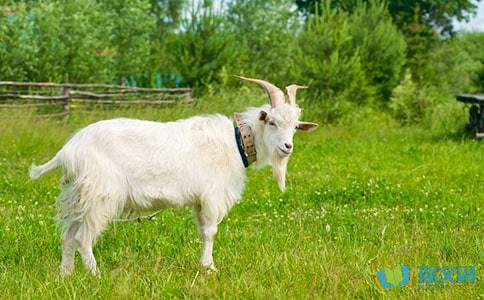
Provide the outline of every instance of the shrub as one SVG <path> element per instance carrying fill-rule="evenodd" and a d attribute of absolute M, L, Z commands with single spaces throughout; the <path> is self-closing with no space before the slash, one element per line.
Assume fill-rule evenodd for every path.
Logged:
<path fill-rule="evenodd" d="M 111 78 L 110 70 L 111 58 L 102 55 L 102 51 L 109 47 L 109 38 L 111 30 L 111 24 L 107 15 L 103 13 L 100 5 L 94 0 L 85 0 L 79 1 L 70 0 L 66 1 L 42 1 L 33 6 L 30 12 L 35 24 L 32 42 L 38 47 L 37 55 L 41 58 L 35 68 L 35 73 L 30 80 L 41 81 L 74 82 L 105 82 Z"/>
<path fill-rule="evenodd" d="M 393 91 L 390 103 L 391 110 L 394 116 L 404 124 L 408 125 L 419 124 L 434 130 L 454 131 L 458 128 L 462 128 L 467 115 L 463 110 L 461 105 L 457 103 L 453 95 L 446 90 L 431 85 L 421 86 L 413 81 L 411 74 L 408 70 L 406 75 L 400 84 Z"/>
<path fill-rule="evenodd" d="M 403 67 L 405 63 L 405 55 L 406 45 L 404 36 L 396 27 L 392 22 L 392 19 L 384 2 L 370 1 L 369 5 L 363 2 L 359 3 L 351 16 L 351 22 L 350 31 L 353 42 L 353 47 L 359 50 L 360 60 L 364 71 L 367 77 L 368 83 L 375 89 L 375 95 L 380 102 L 387 102 L 391 95 L 393 88 L 399 84 L 403 76 Z"/>
<path fill-rule="evenodd" d="M 242 0 L 235 0 L 229 3 L 229 8 L 227 14 L 227 22 L 237 38 L 234 42 L 236 46 L 240 49 L 239 53 L 241 61 L 241 69 L 239 73 L 247 75 L 266 79 L 277 84 L 283 85 L 287 84 L 288 76 L 293 65 L 293 52 L 295 45 L 294 41 L 296 37 L 300 21 L 296 8 L 290 0 L 277 0 L 273 1 L 255 0 L 250 1 Z"/>
<path fill-rule="evenodd" d="M 450 94 L 454 94 L 466 92 L 477 92 L 474 81 L 477 73 L 481 66 L 481 63 L 473 59 L 465 49 L 460 44 L 460 39 L 442 40 L 437 46 L 433 48 L 429 54 L 429 58 L 425 72 L 425 77 L 423 81 L 424 85 L 432 86 Z"/>
<path fill-rule="evenodd" d="M 0 14 L 0 80 L 27 80 L 31 79 L 39 59 L 37 55 L 38 50 L 37 45 L 31 42 L 34 34 L 34 23 L 29 15 L 25 5 L 17 4 L 8 7 L 16 12 L 12 14 Z"/>
<path fill-rule="evenodd" d="M 297 39 L 298 44 L 294 54 L 295 62 L 291 70 L 294 81 L 308 85 L 310 96 L 308 101 L 311 106 L 311 110 L 326 118 L 333 119 L 339 117 L 340 113 L 350 107 L 347 102 L 362 104 L 372 97 L 373 91 L 368 82 L 362 66 L 358 49 L 353 49 L 349 16 L 345 13 L 332 11 L 328 8 L 320 15 L 310 16 L 306 23 L 303 31 Z"/>
<path fill-rule="evenodd" d="M 395 117 L 404 122 L 409 123 L 419 121 L 423 113 L 423 108 L 425 105 L 424 101 L 425 99 L 418 88 L 416 83 L 412 79 L 411 73 L 407 71 L 404 78 L 400 84 L 394 88 L 390 102 L 390 107 Z"/>
<path fill-rule="evenodd" d="M 473 39 L 465 40 L 466 36 L 438 41 L 427 55 L 427 61 L 418 73 L 424 75 L 416 82 L 408 73 L 405 78 L 393 91 L 390 106 L 395 116 L 405 123 L 419 123 L 427 127 L 436 128 L 455 128 L 459 122 L 463 125 L 466 114 L 462 109 L 462 105 L 456 102 L 455 95 L 461 93 L 471 93 L 480 91 L 478 82 L 479 78 L 479 73 L 482 69 L 482 63 L 479 59 L 479 48 Z"/>
<path fill-rule="evenodd" d="M 475 65 L 474 73 L 472 79 L 472 84 L 476 92 L 483 93 L 484 91 L 484 32 L 466 32 L 461 34 L 456 41 L 467 53 L 468 55 L 473 61 Z"/>
<path fill-rule="evenodd" d="M 116 73 L 115 76 L 123 82 L 129 75 L 141 75 L 149 70 L 153 69 L 153 63 L 157 62 L 151 59 L 152 44 L 155 42 L 150 39 L 155 30 L 156 20 L 153 14 L 149 14 L 150 4 L 148 0 L 111 0 L 107 1 L 103 1 L 103 7 L 111 21 L 113 25 L 110 35 L 110 41 L 111 49 L 114 53 L 113 58 L 114 69 Z"/>
<path fill-rule="evenodd" d="M 239 50 L 235 45 L 235 36 L 224 28 L 224 17 L 222 13 L 215 11 L 212 5 L 203 7 L 199 6 L 192 8 L 191 14 L 182 21 L 182 25 L 181 32 L 171 35 L 168 39 L 167 47 L 168 65 L 172 71 L 181 76 L 184 85 L 196 88 L 198 93 L 204 90 L 210 84 L 216 84 L 221 82 L 221 72 L 225 69 L 232 69 L 239 64 Z"/>
<path fill-rule="evenodd" d="M 308 82 L 314 91 L 312 95 L 312 105 L 331 118 L 336 117 L 347 110 L 351 110 L 354 105 L 388 101 L 392 91 L 402 78 L 402 68 L 405 62 L 405 42 L 403 36 L 392 23 L 386 5 L 373 1 L 369 4 L 359 3 L 351 13 L 340 10 L 330 9 L 330 2 L 325 2 L 325 9 L 318 15 L 309 16 L 304 29 L 299 38 L 295 64 L 292 75 L 296 80 L 304 83 Z"/>

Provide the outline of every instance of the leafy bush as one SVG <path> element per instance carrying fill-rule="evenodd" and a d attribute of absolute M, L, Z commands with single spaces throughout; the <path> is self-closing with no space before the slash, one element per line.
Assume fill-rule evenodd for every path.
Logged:
<path fill-rule="evenodd" d="M 182 21 L 182 30 L 177 34 L 172 34 L 169 38 L 167 46 L 168 64 L 170 70 L 180 75 L 183 79 L 183 84 L 198 89 L 198 93 L 210 84 L 215 84 L 221 82 L 221 72 L 225 69 L 231 69 L 239 64 L 239 50 L 235 45 L 235 41 L 236 37 L 230 32 L 224 29 L 224 16 L 219 12 L 215 11 L 212 5 L 203 7 L 199 6 L 193 7 L 190 16 L 185 17 Z"/>
<path fill-rule="evenodd" d="M 111 39 L 110 41 L 111 49 L 114 53 L 113 58 L 114 67 L 117 77 L 123 81 L 130 75 L 140 75 L 149 70 L 153 69 L 153 62 L 156 66 L 156 60 L 151 59 L 152 42 L 151 37 L 155 29 L 156 19 L 152 14 L 146 14 L 150 9 L 150 3 L 146 0 L 110 0 L 108 1 L 103 1 L 103 7 L 107 14 L 113 25 L 110 35 Z"/>
<path fill-rule="evenodd" d="M 272 82 L 282 85 L 287 84 L 288 76 L 293 65 L 293 52 L 296 45 L 295 41 L 300 21 L 296 8 L 290 0 L 277 0 L 273 1 L 255 0 L 251 1 L 241 0 L 235 0 L 229 3 L 229 8 L 227 14 L 227 22 L 237 38 L 234 42 L 236 47 L 240 49 L 241 69 L 239 73 L 250 76 L 264 78 Z"/>
<path fill-rule="evenodd" d="M 475 67 L 472 79 L 473 86 L 475 91 L 480 93 L 484 93 L 484 40 L 484 32 L 467 32 L 458 37 L 457 41 L 460 46 L 466 51 L 468 55 L 473 61 Z"/>
<path fill-rule="evenodd" d="M 419 124 L 436 131 L 440 130 L 447 132 L 462 130 L 467 115 L 462 106 L 455 100 L 454 95 L 444 89 L 429 85 L 425 86 L 421 86 L 412 79 L 411 73 L 408 70 L 405 77 L 400 84 L 393 91 L 390 103 L 391 110 L 394 116 L 404 124 L 408 125 Z"/>
<path fill-rule="evenodd" d="M 426 105 L 425 101 L 426 99 L 424 95 L 422 95 L 422 91 L 418 89 L 417 85 L 412 79 L 410 72 L 407 72 L 404 78 L 400 84 L 394 89 L 390 102 L 390 107 L 395 117 L 407 123 L 418 122 L 423 114 L 424 108 Z"/>
<path fill-rule="evenodd" d="M 0 56 L 2 62 L 0 66 L 0 79 L 21 81 L 23 80 L 38 81 L 81 82 L 102 82 L 108 80 L 110 76 L 109 71 L 110 59 L 98 53 L 109 45 L 110 24 L 108 18 L 101 12 L 99 4 L 93 0 L 76 1 L 70 0 L 68 1 L 43 1 L 33 4 L 31 9 L 27 9 L 26 5 L 18 4 L 11 6 L 13 13 L 9 15 L 0 15 Z"/>
<path fill-rule="evenodd" d="M 31 79 L 37 81 L 78 82 L 105 82 L 112 76 L 110 72 L 111 58 L 102 55 L 102 51 L 109 47 L 109 39 L 112 27 L 108 16 L 102 12 L 101 6 L 94 0 L 88 0 L 76 1 L 72 0 L 62 1 L 42 1 L 34 5 L 30 13 L 34 22 L 34 34 L 31 42 L 38 46 L 37 56 L 41 58 L 35 68 L 35 73 Z"/>
<path fill-rule="evenodd" d="M 348 15 L 344 13 L 325 10 L 322 15 L 310 17 L 298 40 L 298 46 L 295 57 L 295 65 L 293 69 L 293 75 L 295 79 L 309 85 L 315 96 L 314 101 L 330 100 L 334 103 L 348 100 L 357 103 L 363 103 L 373 94 L 368 84 L 362 67 L 358 50 L 353 49 L 350 30 L 350 23 Z"/>
<path fill-rule="evenodd" d="M 11 8 L 17 12 L 14 14 L 0 14 L 0 80 L 30 80 L 35 72 L 39 58 L 37 55 L 38 50 L 36 45 L 30 42 L 34 33 L 34 25 L 25 5 L 19 4 Z"/>
<path fill-rule="evenodd" d="M 9 15 L 0 14 L 0 55 L 2 63 L 0 67 L 0 79 L 17 80 L 70 82 L 109 82 L 116 78 L 142 74 L 148 70 L 156 68 L 155 62 L 161 60 L 154 55 L 152 38 L 156 23 L 155 17 L 148 13 L 150 6 L 149 0 L 125 0 L 107 1 L 85 0 L 73 1 L 50 0 L 46 1 L 33 2 L 28 5 L 13 4 L 8 7 L 15 12 Z"/>
<path fill-rule="evenodd" d="M 360 59 L 369 83 L 375 90 L 375 95 L 379 101 L 384 102 L 388 101 L 391 95 L 393 88 L 398 85 L 403 76 L 403 67 L 405 63 L 405 54 L 406 46 L 405 39 L 403 35 L 392 22 L 392 18 L 388 12 L 387 6 L 382 2 L 374 1 L 370 1 L 370 4 L 361 2 L 356 8 L 351 16 L 351 25 L 350 30 L 353 41 L 354 48 L 359 50 Z"/>
<path fill-rule="evenodd" d="M 343 112 L 352 108 L 353 104 L 373 103 L 375 99 L 382 101 L 386 99 L 393 88 L 401 78 L 401 69 L 405 61 L 405 43 L 403 37 L 393 25 L 384 5 L 373 3 L 369 5 L 359 5 L 353 14 L 330 9 L 327 1 L 327 6 L 320 15 L 310 16 L 305 25 L 304 30 L 299 37 L 295 64 L 293 68 L 293 76 L 297 81 L 308 83 L 313 91 L 312 105 L 323 114 L 330 118 L 336 117 Z"/>
<path fill-rule="evenodd" d="M 450 94 L 454 94 L 466 92 L 471 93 L 476 91 L 475 81 L 477 73 L 481 67 L 481 63 L 473 59 L 465 49 L 461 46 L 460 39 L 447 40 L 441 41 L 429 54 L 429 59 L 425 74 L 425 78 L 423 82 L 427 85 L 443 90 Z"/>
<path fill-rule="evenodd" d="M 478 42 L 464 35 L 450 40 L 442 40 L 427 54 L 428 60 L 419 72 L 424 75 L 420 80 L 416 81 L 408 73 L 399 86 L 394 89 L 391 99 L 390 107 L 395 116 L 406 124 L 418 122 L 427 127 L 449 129 L 464 123 L 463 118 L 467 114 L 462 110 L 462 106 L 455 101 L 455 95 L 459 93 L 469 93 L 478 92 L 483 89 L 479 85 L 479 74 L 482 70 L 482 63 L 479 58 Z"/>

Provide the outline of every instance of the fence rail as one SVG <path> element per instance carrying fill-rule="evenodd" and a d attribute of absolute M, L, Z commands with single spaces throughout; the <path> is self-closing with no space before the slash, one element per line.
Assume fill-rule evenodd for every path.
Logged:
<path fill-rule="evenodd" d="M 145 92 L 158 92 L 179 93 L 192 92 L 192 88 L 146 88 L 125 86 L 104 84 L 78 84 L 64 83 L 38 82 L 26 82 L 4 81 L 0 81 L 0 86 L 25 87 L 40 87 L 63 88 L 81 89 L 86 88 L 97 88 L 112 89 L 125 90 Z"/>
<path fill-rule="evenodd" d="M 41 116 L 65 116 L 69 114 L 71 103 L 86 105 L 92 104 L 99 105 L 171 105 L 180 102 L 186 104 L 193 103 L 192 93 L 192 89 L 188 88 L 144 88 L 123 86 L 104 84 L 78 84 L 42 82 L 24 82 L 0 81 L 0 109 L 19 109 L 51 107 L 59 106 L 62 111 L 45 113 Z"/>

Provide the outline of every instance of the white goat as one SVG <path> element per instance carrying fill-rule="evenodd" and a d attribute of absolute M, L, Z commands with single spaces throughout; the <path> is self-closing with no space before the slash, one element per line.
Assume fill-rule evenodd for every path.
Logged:
<path fill-rule="evenodd" d="M 292 151 L 293 136 L 296 129 L 310 131 L 316 129 L 317 123 L 299 122 L 300 110 L 295 103 L 296 88 L 303 88 L 294 84 L 287 88 L 289 102 L 285 103 L 284 94 L 279 88 L 263 80 L 239 77 L 261 85 L 268 94 L 272 104 L 256 108 L 249 108 L 238 116 L 240 126 L 250 130 L 252 137 L 245 135 L 241 138 L 230 119 L 222 115 L 198 116 L 174 122 L 165 123 L 127 119 L 116 119 L 97 122 L 78 131 L 51 160 L 44 165 L 31 167 L 30 174 L 33 180 L 58 166 L 63 170 L 62 191 L 58 200 L 59 208 L 58 219 L 63 226 L 61 274 L 66 275 L 73 271 L 75 251 L 79 250 L 85 267 L 92 273 L 99 272 L 92 249 L 95 240 L 110 221 L 123 212 L 136 212 L 174 207 L 192 206 L 194 217 L 204 242 L 200 263 L 204 267 L 215 270 L 212 254 L 213 242 L 218 225 L 231 208 L 241 197 L 245 182 L 245 167 L 248 157 L 243 144 L 253 143 L 257 157 L 256 166 L 271 165 L 280 189 L 284 191 L 287 162 Z"/>

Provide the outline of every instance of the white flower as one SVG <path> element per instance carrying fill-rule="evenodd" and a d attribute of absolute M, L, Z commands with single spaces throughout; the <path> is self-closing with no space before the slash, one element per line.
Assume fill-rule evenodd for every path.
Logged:
<path fill-rule="evenodd" d="M 331 226 L 328 224 L 326 224 L 325 229 L 327 233 L 328 231 L 328 234 L 331 230 Z"/>

